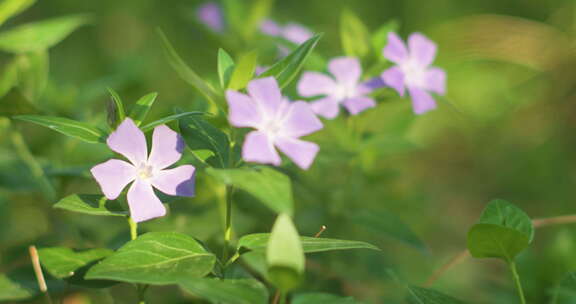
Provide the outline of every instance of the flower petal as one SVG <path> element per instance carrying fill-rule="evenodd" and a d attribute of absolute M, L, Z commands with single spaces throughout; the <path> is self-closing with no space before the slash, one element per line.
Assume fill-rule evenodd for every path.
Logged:
<path fill-rule="evenodd" d="M 312 102 L 310 105 L 311 108 L 316 114 L 328 119 L 334 119 L 338 115 L 340 103 L 335 99 L 331 97 L 325 97 L 327 98 L 320 99 Z"/>
<path fill-rule="evenodd" d="M 295 101 L 297 102 L 290 103 L 287 115 L 285 118 L 283 126 L 282 134 L 291 137 L 299 137 L 313 133 L 323 128 L 323 124 L 317 117 L 308 103 L 301 101 Z"/>
<path fill-rule="evenodd" d="M 306 170 L 310 167 L 314 160 L 319 150 L 319 146 L 315 143 L 310 142 L 292 138 L 284 138 L 278 140 L 276 144 L 280 150 L 285 154 L 297 165 L 302 169 Z"/>
<path fill-rule="evenodd" d="M 280 26 L 275 22 L 269 19 L 264 19 L 260 25 L 260 31 L 265 34 L 272 36 L 278 36 L 280 35 L 282 30 Z"/>
<path fill-rule="evenodd" d="M 425 79 L 424 83 L 425 89 L 434 92 L 438 94 L 444 95 L 446 90 L 446 75 L 445 71 L 439 68 L 432 67 L 427 70 L 425 75 Z"/>
<path fill-rule="evenodd" d="M 395 66 L 395 67 L 390 68 L 383 72 L 381 76 L 382 80 L 383 80 L 384 84 L 394 89 L 402 96 L 404 95 L 405 81 L 405 75 L 403 71 L 399 67 Z"/>
<path fill-rule="evenodd" d="M 257 131 L 253 131 L 248 133 L 245 139 L 242 150 L 242 158 L 247 162 L 253 162 L 265 164 L 271 164 L 277 166 L 281 165 L 281 159 L 274 147 L 272 142 L 265 133 Z"/>
<path fill-rule="evenodd" d="M 182 137 L 177 133 L 164 125 L 155 127 L 153 135 L 152 150 L 148 162 L 154 169 L 159 170 L 163 169 L 175 163 L 181 158 L 185 145 Z"/>
<path fill-rule="evenodd" d="M 412 101 L 413 109 L 414 113 L 419 115 L 436 108 L 436 103 L 432 97 L 429 93 L 421 89 L 417 88 L 408 88 Z"/>
<path fill-rule="evenodd" d="M 154 218 L 163 216 L 166 214 L 166 210 L 162 203 L 155 194 L 151 185 L 147 182 L 137 178 L 130 188 L 127 195 L 127 199 L 130 211 L 130 217 L 136 222 L 142 222 Z"/>
<path fill-rule="evenodd" d="M 344 107 L 346 107 L 346 108 L 350 114 L 355 115 L 356 115 L 365 110 L 369 108 L 375 107 L 376 105 L 375 101 L 371 98 L 363 96 L 347 99 L 343 102 Z"/>
<path fill-rule="evenodd" d="M 209 2 L 199 7 L 197 11 L 197 15 L 200 21 L 214 31 L 218 32 L 222 32 L 224 28 L 222 12 L 219 6 L 214 2 Z"/>
<path fill-rule="evenodd" d="M 261 121 L 261 117 L 257 107 L 250 97 L 244 94 L 231 90 L 226 90 L 226 98 L 228 102 L 229 108 L 229 120 L 231 124 L 236 127 L 255 127 L 259 125 Z"/>
<path fill-rule="evenodd" d="M 427 66 L 431 64 L 435 58 L 437 49 L 436 44 L 423 35 L 419 33 L 414 33 L 409 36 L 408 43 L 409 47 L 410 57 L 418 63 L 423 66 Z"/>
<path fill-rule="evenodd" d="M 137 166 L 147 161 L 147 149 L 146 140 L 144 134 L 135 124 L 132 119 L 126 118 L 118 127 L 115 131 L 111 133 L 107 140 L 107 145 L 114 151 L 123 155 L 135 165 Z"/>
<path fill-rule="evenodd" d="M 333 94 L 336 90 L 336 84 L 334 80 L 328 76 L 320 73 L 314 72 L 304 72 L 301 78 L 298 83 L 297 89 L 299 94 L 304 97 L 309 97 L 321 95 L 329 95 Z"/>
<path fill-rule="evenodd" d="M 358 59 L 353 57 L 339 57 L 331 60 L 328 65 L 328 69 L 334 76 L 336 80 L 339 85 L 344 85 L 348 87 L 353 86 L 357 84 L 361 76 L 362 70 L 360 63 Z"/>
<path fill-rule="evenodd" d="M 117 198 L 128 183 L 134 180 L 136 176 L 136 168 L 128 162 L 116 159 L 112 159 L 95 166 L 90 170 L 92 175 L 96 180 L 107 199 L 111 200 Z"/>
<path fill-rule="evenodd" d="M 154 173 L 154 177 L 150 180 L 152 185 L 159 190 L 169 195 L 178 196 L 186 196 L 190 197 L 195 195 L 194 189 L 195 185 L 195 167 L 191 165 L 184 165 L 171 169 L 162 170 Z"/>
<path fill-rule="evenodd" d="M 403 63 L 404 61 L 408 59 L 408 52 L 404 43 L 401 39 L 397 34 L 392 32 L 388 36 L 388 42 L 383 51 L 384 57 L 393 62 L 399 64 Z"/>
<path fill-rule="evenodd" d="M 253 80 L 248 83 L 247 89 L 252 99 L 256 104 L 257 107 L 261 108 L 264 112 L 263 114 L 270 116 L 274 116 L 282 103 L 282 96 L 278 85 L 274 77 L 267 77 Z"/>
<path fill-rule="evenodd" d="M 300 44 L 305 42 L 313 36 L 313 34 L 310 30 L 303 26 L 295 23 L 288 23 L 284 28 L 282 32 L 282 36 L 287 40 L 292 42 L 296 44 Z"/>

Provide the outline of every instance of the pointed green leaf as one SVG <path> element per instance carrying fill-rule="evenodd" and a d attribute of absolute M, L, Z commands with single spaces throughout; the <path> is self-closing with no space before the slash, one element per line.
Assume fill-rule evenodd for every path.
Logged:
<path fill-rule="evenodd" d="M 25 286 L 13 280 L 4 274 L 0 274 L 0 301 L 13 301 L 27 299 L 33 297 L 37 292 L 29 286 Z"/>
<path fill-rule="evenodd" d="M 407 302 L 410 304 L 466 304 L 462 301 L 432 289 L 423 288 L 415 286 L 408 286 L 408 291 Z"/>
<path fill-rule="evenodd" d="M 209 150 L 213 152 L 214 156 L 206 161 L 213 166 L 221 168 L 229 167 L 230 143 L 227 135 L 217 128 L 213 126 L 201 117 L 191 116 L 179 120 L 179 125 L 182 137 L 183 137 L 186 144 L 191 150 Z"/>
<path fill-rule="evenodd" d="M 363 302 L 358 301 L 351 297 L 343 297 L 336 295 L 325 293 L 302 293 L 294 296 L 293 300 L 290 302 L 293 304 L 316 304 L 320 303 L 341 304 L 362 304 Z"/>
<path fill-rule="evenodd" d="M 32 102 L 36 102 L 42 94 L 47 85 L 49 68 L 48 54 L 44 49 L 39 51 L 23 54 L 17 56 L 18 70 L 18 86 L 25 97 Z"/>
<path fill-rule="evenodd" d="M 221 88 L 225 90 L 228 86 L 231 77 L 234 70 L 235 63 L 229 54 L 223 49 L 218 49 L 218 71 Z"/>
<path fill-rule="evenodd" d="M 145 95 L 140 98 L 132 108 L 129 115 L 134 121 L 138 127 L 146 117 L 157 96 L 156 92 Z"/>
<path fill-rule="evenodd" d="M 147 132 L 151 130 L 155 127 L 159 125 L 166 124 L 170 122 L 191 116 L 199 116 L 206 115 L 207 113 L 195 111 L 191 112 L 185 112 L 167 116 L 158 120 L 152 122 L 147 124 L 140 129 L 144 132 Z"/>
<path fill-rule="evenodd" d="M 256 168 L 222 169 L 209 168 L 205 172 L 226 185 L 230 185 L 247 192 L 261 201 L 265 205 L 275 212 L 293 214 L 293 202 L 291 181 L 287 176 L 271 168 L 265 167 L 260 167 Z"/>
<path fill-rule="evenodd" d="M 85 24 L 88 20 L 83 16 L 67 16 L 23 25 L 13 28 L 7 31 L 0 32 L 0 50 L 15 53 L 22 53 L 48 49 L 62 40 L 80 26 Z"/>
<path fill-rule="evenodd" d="M 305 61 L 312 52 L 322 35 L 320 34 L 311 38 L 302 44 L 290 54 L 275 64 L 258 77 L 261 78 L 272 76 L 276 78 L 280 87 L 282 88 L 288 85 L 296 76 L 302 67 Z"/>
<path fill-rule="evenodd" d="M 229 279 L 223 280 L 215 278 L 200 278 L 198 279 L 187 279 L 179 283 L 182 288 L 192 294 L 215 303 L 240 304 L 264 304 L 268 303 L 269 294 L 267 289 L 263 284 L 256 280 L 252 279 Z"/>
<path fill-rule="evenodd" d="M 22 12 L 35 3 L 35 0 L 3 0 L 0 4 L 0 26 L 8 19 Z"/>
<path fill-rule="evenodd" d="M 109 124 L 112 128 L 116 128 L 116 126 L 123 122 L 126 116 L 123 102 L 121 98 L 117 92 L 110 88 L 107 88 L 112 98 L 112 104 L 108 108 L 108 120 Z"/>
<path fill-rule="evenodd" d="M 214 255 L 208 252 L 193 238 L 184 234 L 172 232 L 151 232 L 143 235 L 121 247 L 117 252 L 90 268 L 85 277 L 87 279 L 105 279 L 126 282 L 159 285 L 173 284 L 191 278 L 203 277 L 212 271 L 215 261 Z"/>
<path fill-rule="evenodd" d="M 369 31 L 360 19 L 350 10 L 343 10 L 340 22 L 340 28 L 342 47 L 346 56 L 361 57 L 367 55 L 370 50 L 370 42 Z"/>
<path fill-rule="evenodd" d="M 305 257 L 299 235 L 289 215 L 285 214 L 280 214 L 277 218 L 273 226 L 267 246 L 266 253 L 266 257 L 268 268 L 268 275 L 270 280 L 276 287 L 284 292 L 294 289 L 300 282 L 304 273 L 305 263 Z"/>
<path fill-rule="evenodd" d="M 18 84 L 18 68 L 19 70 L 18 60 L 14 59 L 4 66 L 2 72 L 3 77 L 0 78 L 0 98 L 4 96 L 14 87 Z"/>
<path fill-rule="evenodd" d="M 250 11 L 246 18 L 242 19 L 243 23 L 241 28 L 243 36 L 246 40 L 250 40 L 258 29 L 263 19 L 270 15 L 274 0 L 254 0 L 250 9 Z"/>
<path fill-rule="evenodd" d="M 65 135 L 79 139 L 89 143 L 95 143 L 104 142 L 107 134 L 101 130 L 88 124 L 65 118 L 59 117 L 35 115 L 20 115 L 13 118 L 30 122 L 52 129 Z"/>
<path fill-rule="evenodd" d="M 38 250 L 40 260 L 45 270 L 47 271 L 56 278 L 61 279 L 73 276 L 76 270 L 87 265 L 92 262 L 102 259 L 112 254 L 112 250 L 100 248 L 81 251 L 74 251 L 65 247 L 51 247 L 49 248 L 42 248 Z"/>
<path fill-rule="evenodd" d="M 382 61 L 386 61 L 386 59 L 383 55 L 383 50 L 388 42 L 388 35 L 392 32 L 396 32 L 399 28 L 399 23 L 395 20 L 391 20 L 383 25 L 372 35 L 371 40 L 372 46 L 375 53 L 377 57 Z"/>
<path fill-rule="evenodd" d="M 254 50 L 242 56 L 239 60 L 235 67 L 228 87 L 233 90 L 239 90 L 245 88 L 248 83 L 254 75 L 257 63 L 257 54 Z"/>
<path fill-rule="evenodd" d="M 107 200 L 103 195 L 77 194 L 72 194 L 62 199 L 53 206 L 55 208 L 62 209 L 74 212 L 98 216 L 126 216 L 129 214 L 122 209 L 118 202 Z"/>
<path fill-rule="evenodd" d="M 365 242 L 359 241 L 340 240 L 338 239 L 322 238 L 308 237 L 302 236 L 300 238 L 303 249 L 305 253 L 323 252 L 327 251 L 357 249 L 364 249 L 381 250 L 375 246 Z M 271 234 L 265 233 L 257 233 L 243 236 L 238 242 L 238 250 L 243 251 L 241 250 L 261 251 L 265 249 Z"/>

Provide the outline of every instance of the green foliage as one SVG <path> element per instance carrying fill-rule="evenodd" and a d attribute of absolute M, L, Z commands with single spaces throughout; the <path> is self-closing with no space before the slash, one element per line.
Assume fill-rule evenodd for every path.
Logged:
<path fill-rule="evenodd" d="M 5 274 L 0 274 L 0 301 L 13 301 L 26 299 L 31 297 L 36 294 L 36 291 L 29 287 L 30 286 L 25 286 L 13 280 Z"/>
<path fill-rule="evenodd" d="M 62 199 L 55 204 L 53 208 L 63 209 L 69 211 L 98 216 L 127 216 L 128 214 L 126 211 L 122 210 L 118 202 L 107 200 L 103 195 L 77 194 L 72 194 Z"/>
<path fill-rule="evenodd" d="M 248 83 L 254 75 L 255 70 L 257 63 L 257 52 L 251 51 L 241 56 L 234 68 L 228 87 L 233 90 L 239 90 L 245 88 Z"/>
<path fill-rule="evenodd" d="M 199 116 L 207 114 L 203 112 L 199 112 L 195 111 L 196 112 L 184 112 L 167 116 L 157 120 L 149 123 L 145 125 L 140 128 L 143 132 L 146 132 L 150 131 L 157 126 L 185 118 L 193 116 Z"/>
<path fill-rule="evenodd" d="M 272 76 L 276 78 L 281 89 L 282 88 L 288 85 L 296 76 L 316 46 L 322 35 L 320 34 L 311 38 L 302 44 L 290 54 L 273 65 L 259 76 L 261 78 Z"/>
<path fill-rule="evenodd" d="M 362 249 L 381 250 L 375 246 L 365 242 L 359 241 L 340 240 L 338 239 L 322 238 L 308 237 L 302 236 L 300 239 L 304 252 L 307 253 L 321 252 L 339 250 Z M 256 251 L 262 251 L 266 248 L 271 234 L 265 233 L 257 233 L 243 236 L 238 242 L 238 247 L 239 251 L 247 250 Z"/>
<path fill-rule="evenodd" d="M 435 290 L 414 286 L 407 286 L 408 293 L 407 300 L 409 304 L 463 304 L 466 303 L 450 296 L 444 294 Z"/>
<path fill-rule="evenodd" d="M 221 87 L 224 91 L 227 88 L 235 68 L 235 63 L 231 56 L 223 49 L 218 49 L 218 73 Z"/>
<path fill-rule="evenodd" d="M 86 279 L 105 279 L 126 282 L 159 285 L 174 284 L 185 279 L 203 277 L 212 271 L 215 261 L 214 255 L 208 252 L 195 240 L 189 236 L 180 233 L 170 232 L 151 232 L 140 236 L 135 240 L 129 242 L 112 255 L 106 258 L 91 268 L 86 275 Z"/>
<path fill-rule="evenodd" d="M 368 54 L 370 50 L 370 41 L 369 31 L 360 19 L 350 10 L 343 10 L 340 20 L 340 31 L 342 46 L 342 48 L 347 56 L 358 57 L 362 58 Z"/>
<path fill-rule="evenodd" d="M 300 293 L 302 294 L 297 294 L 291 302 L 293 304 L 316 304 L 320 303 L 341 304 L 360 304 L 364 303 L 356 300 L 352 297 L 341 297 L 336 295 L 324 293 Z"/>
<path fill-rule="evenodd" d="M 223 132 L 209 123 L 199 116 L 188 116 L 179 120 L 179 128 L 186 144 L 192 151 L 199 150 L 209 150 L 215 154 L 211 157 L 206 161 L 211 165 L 218 168 L 225 168 L 230 166 L 230 142 L 227 135 Z"/>
<path fill-rule="evenodd" d="M 19 55 L 15 58 L 18 66 L 18 85 L 23 95 L 29 100 L 35 103 L 43 93 L 48 81 L 49 61 L 47 52 L 44 50 L 39 50 L 37 51 Z"/>
<path fill-rule="evenodd" d="M 255 168 L 221 169 L 214 169 L 210 168 L 206 170 L 206 173 L 223 183 L 245 191 L 255 197 L 270 209 L 278 213 L 285 213 L 291 215 L 293 212 L 293 202 L 291 181 L 287 176 L 271 168 L 265 167 L 257 167 Z"/>
<path fill-rule="evenodd" d="M 303 248 L 297 231 L 289 215 L 282 213 L 277 218 L 272 229 L 266 250 L 266 258 L 268 270 L 268 276 L 270 280 L 276 287 L 284 292 L 294 289 L 300 282 L 302 278 L 305 266 L 305 260 Z"/>
<path fill-rule="evenodd" d="M 185 290 L 201 298 L 206 299 L 213 303 L 246 304 L 267 304 L 269 296 L 268 291 L 264 285 L 258 281 L 253 279 L 229 279 L 223 280 L 215 278 L 200 278 L 196 279 L 185 279 L 178 284 Z"/>
<path fill-rule="evenodd" d="M 570 272 L 562 279 L 558 285 L 555 290 L 554 299 L 552 303 L 555 304 L 570 304 L 576 301 L 576 272 Z"/>
<path fill-rule="evenodd" d="M 383 55 L 383 48 L 387 45 L 388 41 L 388 37 L 389 33 L 393 32 L 397 32 L 399 28 L 399 24 L 397 20 L 392 20 L 382 25 L 378 30 L 373 33 L 371 37 L 371 41 L 372 47 L 376 56 L 381 61 L 387 61 Z"/>
<path fill-rule="evenodd" d="M 82 140 L 89 143 L 95 143 L 104 142 L 107 135 L 104 131 L 85 123 L 66 118 L 49 116 L 33 115 L 20 115 L 13 118 L 34 123 L 54 130 L 68 136 Z"/>
<path fill-rule="evenodd" d="M 108 109 L 108 117 L 109 125 L 114 128 L 119 124 L 123 122 L 126 116 L 126 114 L 123 101 L 117 92 L 110 88 L 107 88 L 110 94 L 112 99 L 112 103 Z"/>
<path fill-rule="evenodd" d="M 35 3 L 35 0 L 4 0 L 0 5 L 0 26 L 10 18 L 17 15 L 22 12 Z"/>
<path fill-rule="evenodd" d="M 112 254 L 113 250 L 99 248 L 82 251 L 74 251 L 65 247 L 51 247 L 47 248 L 42 248 L 38 250 L 39 257 L 43 267 L 53 276 L 56 278 L 61 279 L 73 276 L 76 270 L 98 260 L 102 259 Z"/>
<path fill-rule="evenodd" d="M 133 119 L 136 125 L 139 126 L 146 117 L 150 109 L 156 100 L 157 94 L 155 91 L 154 93 L 150 93 L 142 97 L 133 105 L 129 115 L 128 116 Z"/>

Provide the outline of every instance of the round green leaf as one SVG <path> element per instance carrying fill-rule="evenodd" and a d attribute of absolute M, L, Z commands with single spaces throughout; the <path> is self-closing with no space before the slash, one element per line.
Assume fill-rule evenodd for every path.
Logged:
<path fill-rule="evenodd" d="M 510 262 L 523 250 L 527 248 L 530 242 L 528 236 L 518 230 L 494 224 L 484 224 L 480 223 L 473 226 L 469 231 L 467 243 L 468 249 L 473 257 L 480 258 L 501 258 L 508 262 Z"/>

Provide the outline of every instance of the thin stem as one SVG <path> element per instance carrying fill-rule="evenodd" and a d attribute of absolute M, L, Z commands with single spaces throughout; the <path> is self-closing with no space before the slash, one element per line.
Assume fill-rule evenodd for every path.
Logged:
<path fill-rule="evenodd" d="M 130 229 L 130 232 L 131 240 L 135 240 L 138 236 L 138 231 L 137 233 L 138 225 L 138 224 L 132 220 L 129 216 L 128 221 Z"/>
<path fill-rule="evenodd" d="M 224 265 L 228 265 L 229 253 L 228 248 L 231 240 L 232 234 L 231 218 L 232 216 L 232 202 L 233 186 L 226 186 L 226 201 L 225 218 L 224 241 L 224 245 L 222 255 L 222 262 Z"/>
<path fill-rule="evenodd" d="M 273 304 L 278 304 L 281 296 L 281 294 L 279 290 L 276 290 L 272 303 Z"/>
<path fill-rule="evenodd" d="M 149 286 L 150 285 L 142 284 L 135 284 L 136 290 L 137 288 L 138 302 L 140 304 L 145 304 L 145 301 L 144 296 Z M 128 217 L 128 222 L 130 229 L 130 236 L 132 241 L 136 240 L 138 236 L 138 223 L 134 221 L 133 221 L 131 217 Z"/>
<path fill-rule="evenodd" d="M 526 304 L 526 302 L 523 290 L 519 276 L 516 267 L 516 265 L 514 261 L 510 261 L 509 264 L 510 270 L 512 274 L 513 279 L 515 283 L 516 289 L 517 289 L 521 304 Z"/>
<path fill-rule="evenodd" d="M 35 246 L 30 246 L 29 248 L 29 252 L 34 271 L 39 287 L 40 291 L 43 293 L 45 300 L 47 304 L 52 304 L 52 302 L 42 270 L 37 250 Z"/>

